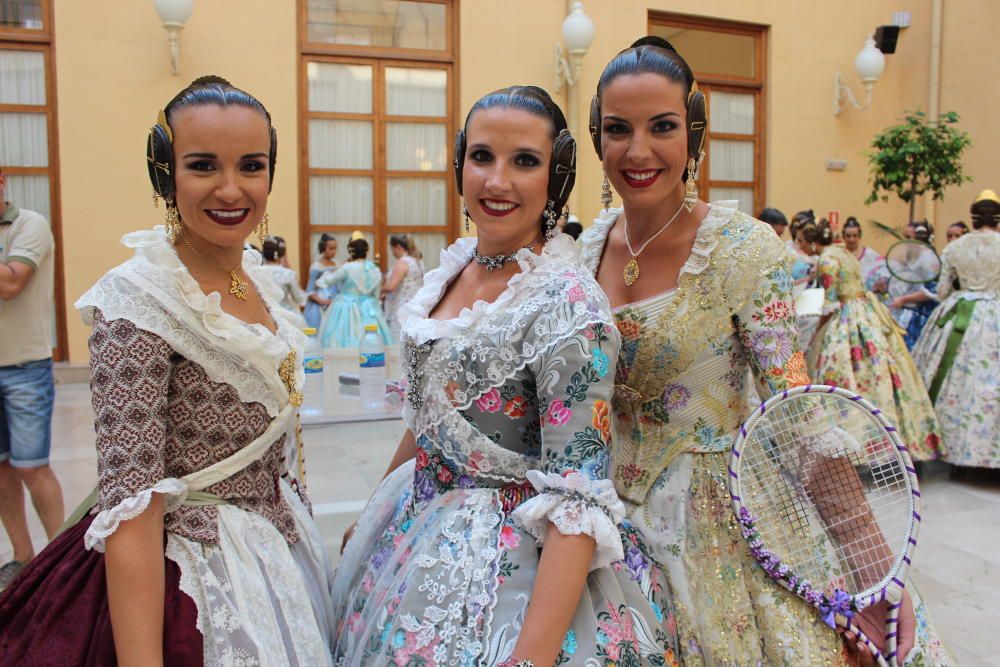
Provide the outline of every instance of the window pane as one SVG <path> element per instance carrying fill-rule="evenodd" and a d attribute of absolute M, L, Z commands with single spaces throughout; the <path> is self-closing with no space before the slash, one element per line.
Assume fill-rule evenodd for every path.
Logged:
<path fill-rule="evenodd" d="M 387 127 L 387 167 L 391 170 L 444 171 L 448 163 L 447 155 L 446 126 L 437 124 L 403 123 L 389 123 Z"/>
<path fill-rule="evenodd" d="M 387 183 L 388 215 L 388 225 L 443 226 L 447 224 L 446 203 L 447 186 L 445 180 L 420 178 L 416 179 L 388 178 Z"/>
<path fill-rule="evenodd" d="M 385 72 L 386 80 L 387 111 L 388 115 L 413 115 L 443 117 L 447 112 L 446 96 L 447 72 L 443 70 L 421 69 L 407 69 L 388 67 Z"/>
<path fill-rule="evenodd" d="M 42 0 L 0 0 L 0 25 L 16 28 L 38 30 L 43 29 L 42 12 Z"/>
<path fill-rule="evenodd" d="M 422 257 L 420 261 L 423 263 L 425 272 L 438 267 L 440 262 L 440 252 L 451 244 L 446 233 L 433 233 L 410 233 L 406 234 L 415 245 Z M 396 259 L 392 256 L 389 240 L 387 238 L 385 251 L 388 262 L 387 266 L 390 270 Z"/>
<path fill-rule="evenodd" d="M 323 176 L 311 176 L 310 181 L 310 224 L 317 225 L 369 226 L 373 224 L 373 186 L 371 177 Z"/>
<path fill-rule="evenodd" d="M 314 42 L 434 50 L 443 50 L 447 49 L 446 30 L 446 18 L 447 8 L 445 4 L 403 0 L 308 0 L 307 12 L 308 32 L 308 41 Z"/>
<path fill-rule="evenodd" d="M 742 141 L 712 140 L 709 145 L 710 180 L 739 181 L 753 182 L 754 178 L 754 145 L 752 141 Z"/>
<path fill-rule="evenodd" d="M 750 215 L 755 215 L 755 211 L 753 210 L 754 192 L 752 188 L 722 188 L 714 187 L 710 189 L 710 201 L 715 202 L 730 200 L 737 200 L 739 210 Z"/>
<path fill-rule="evenodd" d="M 755 67 L 755 56 L 756 40 L 755 36 L 718 32 L 707 30 L 654 25 L 651 34 L 667 39 L 681 53 L 697 75 L 710 74 L 726 75 L 752 78 L 756 76 Z"/>
<path fill-rule="evenodd" d="M 309 110 L 323 112 L 372 113 L 372 67 L 365 65 L 349 65 L 313 62 L 308 62 L 307 69 L 309 92 Z"/>
<path fill-rule="evenodd" d="M 754 115 L 754 94 L 741 94 L 712 91 L 710 95 L 710 132 L 745 134 L 751 135 L 755 134 Z"/>
<path fill-rule="evenodd" d="M 309 121 L 309 166 L 313 168 L 348 169 L 372 169 L 372 124 L 366 121 L 326 120 L 314 119 Z"/>
<path fill-rule="evenodd" d="M 37 113 L 0 113 L 0 165 L 26 167 L 41 167 L 48 166 L 47 123 L 45 114 Z"/>
<path fill-rule="evenodd" d="M 7 174 L 5 190 L 5 198 L 17 207 L 35 211 L 51 221 L 49 178 L 44 175 L 29 175 Z"/>
<path fill-rule="evenodd" d="M 45 66 L 44 53 L 37 51 L 22 51 L 0 50 L 0 104 L 44 105 L 46 101 L 45 78 Z"/>

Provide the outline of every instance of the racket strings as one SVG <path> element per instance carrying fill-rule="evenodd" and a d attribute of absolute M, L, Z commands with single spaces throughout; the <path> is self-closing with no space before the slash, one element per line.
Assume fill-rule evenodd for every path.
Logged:
<path fill-rule="evenodd" d="M 757 528 L 765 545 L 801 578 L 809 579 L 815 587 L 852 589 L 856 592 L 873 587 L 887 576 L 908 534 L 910 503 L 908 480 L 891 440 L 880 423 L 863 409 L 842 397 L 802 394 L 780 402 L 756 420 L 745 440 L 740 464 L 741 501 L 757 519 Z"/>

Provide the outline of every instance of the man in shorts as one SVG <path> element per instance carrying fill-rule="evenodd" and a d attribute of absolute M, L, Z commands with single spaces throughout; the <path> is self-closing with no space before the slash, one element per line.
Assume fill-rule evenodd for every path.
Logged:
<path fill-rule="evenodd" d="M 0 169 L 0 517 L 13 549 L 13 559 L 0 567 L 0 590 L 6 587 L 35 555 L 28 528 L 23 489 L 25 485 L 49 539 L 53 538 L 64 520 L 62 489 L 49 464 L 54 387 L 52 364 L 51 310 L 53 299 L 54 240 L 48 222 L 38 213 L 16 207 L 5 199 L 6 175 Z"/>

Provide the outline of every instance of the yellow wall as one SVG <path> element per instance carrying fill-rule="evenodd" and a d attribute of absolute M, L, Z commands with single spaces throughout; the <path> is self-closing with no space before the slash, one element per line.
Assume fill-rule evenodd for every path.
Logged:
<path fill-rule="evenodd" d="M 278 166 L 269 208 L 273 231 L 294 243 L 297 238 L 297 175 L 296 44 L 295 3 L 291 0 L 199 0 L 182 35 L 181 72 L 171 76 L 166 35 L 150 1 L 65 0 L 55 2 L 55 49 L 59 119 L 62 228 L 65 252 L 66 306 L 70 361 L 87 361 L 87 330 L 72 307 L 73 302 L 107 270 L 130 256 L 118 241 L 125 232 L 162 223 L 163 205 L 154 211 L 143 149 L 149 126 L 155 122 L 157 110 L 192 79 L 205 74 L 219 74 L 264 100 L 280 136 Z"/>
<path fill-rule="evenodd" d="M 105 271 L 128 256 L 117 240 L 127 231 L 159 223 L 163 210 L 153 211 L 141 147 L 158 108 L 193 77 L 208 73 L 223 75 L 261 98 L 270 110 L 279 133 L 279 164 L 270 206 L 273 229 L 289 241 L 293 264 L 298 250 L 296 0 L 199 0 L 183 34 L 180 76 L 171 76 L 165 34 L 150 2 L 107 0 L 56 0 L 55 43 L 59 116 L 63 233 L 70 360 L 86 361 L 86 332 L 71 303 Z M 585 9 L 597 25 L 595 41 L 584 59 L 577 108 L 581 144 L 577 212 L 586 224 L 598 211 L 601 171 L 586 134 L 587 106 L 604 64 L 631 41 L 646 32 L 648 11 L 657 10 L 769 25 L 766 96 L 766 201 L 788 213 L 810 207 L 823 216 L 829 211 L 900 225 L 908 213 L 902 202 L 863 206 L 869 190 L 864 152 L 874 133 L 897 121 L 906 109 L 927 109 L 931 0 L 909 2 L 913 25 L 901 33 L 897 52 L 889 57 L 869 110 L 848 109 L 837 118 L 832 114 L 834 72 L 842 72 L 857 97 L 863 93 L 852 63 L 866 36 L 901 7 L 895 0 L 841 0 L 837 2 L 760 0 L 585 0 Z M 567 9 L 564 0 L 460 0 L 460 114 L 485 92 L 514 83 L 533 83 L 552 90 L 555 82 L 553 50 Z M 989 168 L 998 132 L 991 113 L 1000 103 L 1000 48 L 987 32 L 1000 16 L 1000 4 L 984 0 L 945 4 L 941 108 L 958 110 L 976 142 L 966 166 L 977 183 L 950 192 L 935 216 L 945 220 L 967 217 L 968 203 L 981 187 L 1000 188 Z M 826 158 L 847 160 L 846 172 L 825 171 Z M 883 250 L 888 241 L 869 231 L 865 240 Z M 565 92 L 555 98 L 565 105 Z"/>

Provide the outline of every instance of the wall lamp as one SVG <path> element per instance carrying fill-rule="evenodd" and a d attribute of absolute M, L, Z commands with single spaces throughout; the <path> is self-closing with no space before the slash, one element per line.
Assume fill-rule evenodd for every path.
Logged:
<path fill-rule="evenodd" d="M 177 75 L 179 71 L 180 57 L 180 34 L 185 24 L 192 14 L 193 8 L 193 0 L 154 0 L 154 7 L 168 34 L 168 41 L 170 52 L 172 74 Z"/>
<path fill-rule="evenodd" d="M 864 46 L 855 58 L 855 69 L 866 91 L 864 105 L 858 103 L 850 89 L 845 84 L 841 73 L 837 72 L 835 76 L 834 107 L 834 115 L 838 116 L 850 104 L 860 111 L 869 107 L 872 101 L 872 89 L 885 69 L 885 56 L 877 47 L 874 38 L 870 36 L 866 39 Z"/>

